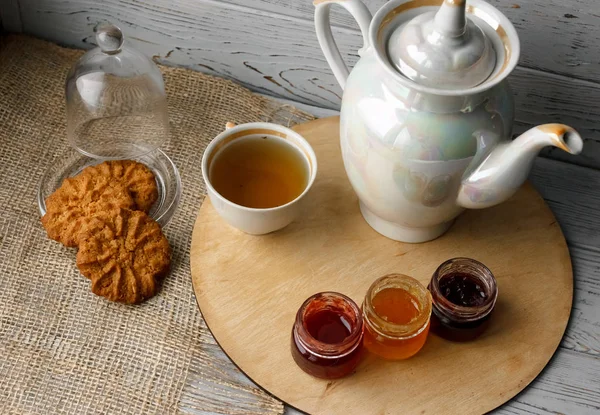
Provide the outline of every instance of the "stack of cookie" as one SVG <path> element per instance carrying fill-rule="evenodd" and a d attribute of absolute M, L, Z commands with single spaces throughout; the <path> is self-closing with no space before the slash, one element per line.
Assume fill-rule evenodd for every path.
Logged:
<path fill-rule="evenodd" d="M 82 274 L 91 280 L 92 292 L 113 301 L 131 304 L 139 303 L 155 295 L 170 264 L 170 246 L 159 225 L 147 214 L 159 196 L 154 175 L 144 164 L 130 160 L 106 161 L 86 168 L 78 175 L 64 180 L 63 185 L 46 199 L 46 214 L 40 219 L 50 238 L 70 247 L 79 247 L 77 265 Z"/>

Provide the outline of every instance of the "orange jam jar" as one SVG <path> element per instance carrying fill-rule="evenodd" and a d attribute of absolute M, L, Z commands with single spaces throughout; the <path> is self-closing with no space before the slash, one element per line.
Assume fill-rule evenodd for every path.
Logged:
<path fill-rule="evenodd" d="M 371 352 L 386 359 L 394 360 L 405 359 L 414 355 L 424 346 L 429 330 L 430 318 L 432 310 L 432 299 L 428 290 L 414 278 L 400 274 L 390 274 L 377 279 L 369 288 L 362 306 L 364 330 L 364 346 Z"/>

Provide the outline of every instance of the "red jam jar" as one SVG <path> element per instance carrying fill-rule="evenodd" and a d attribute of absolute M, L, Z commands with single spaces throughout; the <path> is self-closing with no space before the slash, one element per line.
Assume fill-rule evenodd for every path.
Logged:
<path fill-rule="evenodd" d="M 363 324 L 361 312 L 355 302 L 345 295 L 334 292 L 322 292 L 309 297 L 298 310 L 292 332 L 291 345 L 291 350 L 294 360 L 299 367 L 307 373 L 318 378 L 329 379 L 341 378 L 353 372 L 358 364 L 361 356 L 363 335 Z"/>
<path fill-rule="evenodd" d="M 431 331 L 437 335 L 448 340 L 461 342 L 473 340 L 479 336 L 487 327 L 498 296 L 498 290 L 496 280 L 491 271 L 483 264 L 473 259 L 467 258 L 455 258 L 442 263 L 434 273 L 428 287 L 432 295 L 433 305 L 431 324 Z"/>

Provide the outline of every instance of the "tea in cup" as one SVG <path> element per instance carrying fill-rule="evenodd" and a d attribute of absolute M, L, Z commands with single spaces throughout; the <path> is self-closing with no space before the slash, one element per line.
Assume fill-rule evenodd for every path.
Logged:
<path fill-rule="evenodd" d="M 314 182 L 317 170 L 317 161 L 313 150 L 306 140 L 291 129 L 271 123 L 249 123 L 232 127 L 217 136 L 207 147 L 202 160 L 202 172 L 211 202 L 219 214 L 231 225 L 249 234 L 266 234 L 285 227 L 297 217 L 300 211 L 300 203 Z"/>

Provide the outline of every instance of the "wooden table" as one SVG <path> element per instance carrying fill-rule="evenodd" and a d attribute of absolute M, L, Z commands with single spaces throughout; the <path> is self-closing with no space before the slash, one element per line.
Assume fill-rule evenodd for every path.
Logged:
<path fill-rule="evenodd" d="M 519 66 L 510 77 L 516 100 L 516 132 L 521 132 L 533 125 L 546 122 L 562 122 L 576 127 L 586 140 L 583 155 L 575 157 L 547 149 L 537 160 L 529 179 L 549 204 L 563 230 L 570 248 L 575 276 L 575 298 L 570 324 L 559 350 L 544 372 L 522 393 L 493 413 L 500 414 L 600 414 L 600 263 L 600 124 L 600 3 L 596 0 L 487 0 L 508 16 L 520 35 L 522 52 Z M 320 117 L 337 113 L 319 108 L 339 108 L 341 92 L 318 47 L 313 25 L 313 7 L 310 0 L 152 0 L 141 2 L 134 0 L 106 1 L 101 8 L 89 0 L 1 0 L 0 21 L 3 30 L 27 33 L 70 46 L 88 48 L 93 46 L 93 27 L 99 21 L 108 19 L 120 26 L 135 47 L 164 63 L 185 67 L 233 79 L 256 91 L 293 100 L 294 104 Z M 351 66 L 358 58 L 356 52 L 363 43 L 360 34 L 349 14 L 334 8 L 332 15 L 335 35 L 345 59 Z M 249 383 L 227 359 L 217 346 L 213 344 L 214 365 L 223 377 L 244 384 Z M 213 396 L 212 413 L 232 413 L 231 408 L 243 408 L 242 403 L 223 396 Z M 365 0 L 373 13 L 388 0 Z M 203 413 L 186 404 L 185 395 L 181 405 L 186 413 Z"/>

